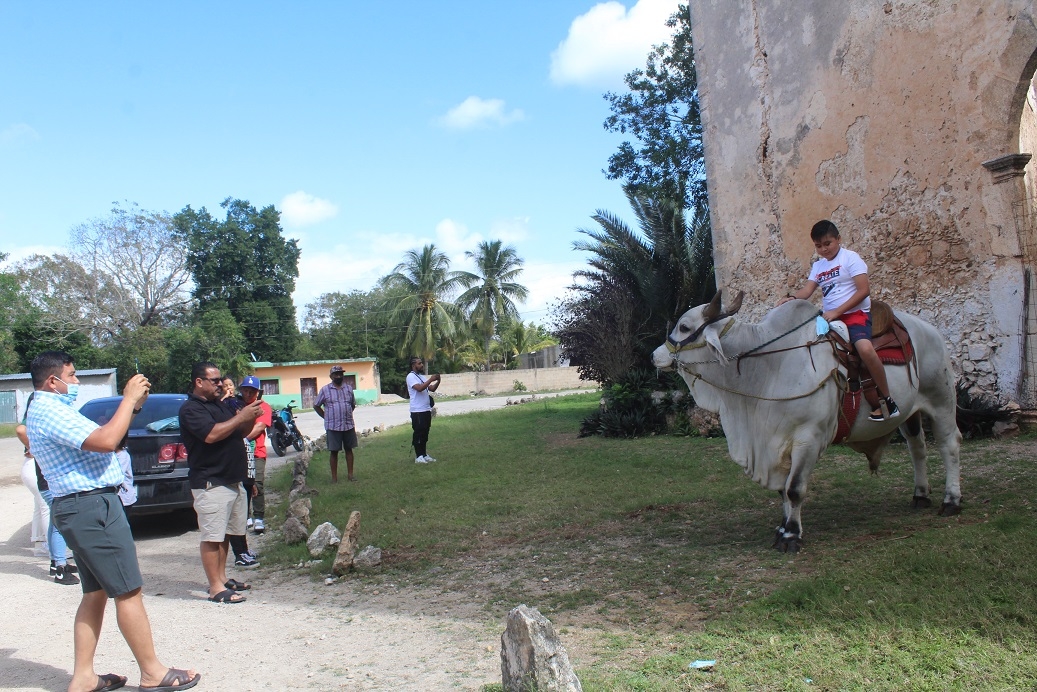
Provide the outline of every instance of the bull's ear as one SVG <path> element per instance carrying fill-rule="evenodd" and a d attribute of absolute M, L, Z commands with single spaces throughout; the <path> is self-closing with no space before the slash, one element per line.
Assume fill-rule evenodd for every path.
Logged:
<path fill-rule="evenodd" d="M 726 308 L 724 311 L 727 315 L 735 315 L 740 309 L 744 295 L 744 291 L 738 291 L 733 300 Z"/>
<path fill-rule="evenodd" d="M 723 363 L 727 363 L 727 358 L 724 352 L 720 337 L 722 328 L 719 323 L 709 326 L 704 329 L 703 335 L 706 342 L 716 353 L 719 360 Z"/>
<path fill-rule="evenodd" d="M 720 314 L 721 304 L 721 299 L 722 291 L 718 290 L 712 300 L 704 309 L 702 315 L 703 320 L 707 322 L 715 318 Z"/>

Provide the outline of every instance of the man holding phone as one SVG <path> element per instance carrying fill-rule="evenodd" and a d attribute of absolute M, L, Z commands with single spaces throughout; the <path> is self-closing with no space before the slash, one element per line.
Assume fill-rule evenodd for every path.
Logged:
<path fill-rule="evenodd" d="M 201 535 L 200 551 L 202 564 L 209 584 L 209 600 L 218 603 L 240 603 L 246 599 L 237 592 L 248 587 L 227 577 L 226 566 L 229 549 L 228 535 L 244 535 L 246 528 L 247 503 L 243 483 L 247 477 L 247 455 L 242 439 L 251 432 L 262 411 L 258 401 L 243 405 L 237 412 L 222 403 L 223 386 L 219 368 L 212 362 L 200 362 L 192 368 L 192 390 L 179 412 L 181 438 L 188 452 L 190 482 Z"/>

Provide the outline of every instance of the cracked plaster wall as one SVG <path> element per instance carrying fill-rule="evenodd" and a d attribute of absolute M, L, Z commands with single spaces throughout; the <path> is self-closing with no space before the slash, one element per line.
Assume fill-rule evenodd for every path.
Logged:
<path fill-rule="evenodd" d="M 1036 0 L 992 0 L 982 3 L 923 0 L 834 3 L 829 0 L 691 0 L 691 10 L 699 81 L 718 284 L 747 291 L 744 312 L 757 319 L 786 291 L 803 283 L 814 255 L 808 231 L 815 221 L 829 217 L 839 226 L 846 245 L 859 251 L 868 263 L 874 296 L 934 323 L 947 338 L 955 368 L 976 392 L 992 393 L 1003 401 L 1019 399 L 1023 376 L 1022 331 L 1023 261 L 1011 204 L 1024 194 L 1022 177 L 997 184 L 982 163 L 1019 150 L 1019 120 L 1037 55 Z"/>

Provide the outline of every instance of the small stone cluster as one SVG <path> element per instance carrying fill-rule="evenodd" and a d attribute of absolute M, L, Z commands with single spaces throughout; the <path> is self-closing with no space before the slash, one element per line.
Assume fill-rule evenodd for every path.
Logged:
<path fill-rule="evenodd" d="M 319 493 L 306 485 L 306 477 L 313 450 L 308 448 L 297 457 L 293 471 L 293 480 L 289 494 L 285 521 L 281 528 L 282 538 L 286 544 L 291 545 L 306 542 L 311 557 L 318 558 L 330 547 L 338 546 L 332 569 L 335 575 L 341 576 L 353 569 L 373 569 L 381 565 L 381 550 L 371 545 L 358 552 L 359 543 L 360 515 L 358 511 L 353 511 L 342 534 L 331 522 L 323 522 L 310 533 L 312 504 L 310 497 Z M 322 437 L 313 444 L 324 442 Z"/>

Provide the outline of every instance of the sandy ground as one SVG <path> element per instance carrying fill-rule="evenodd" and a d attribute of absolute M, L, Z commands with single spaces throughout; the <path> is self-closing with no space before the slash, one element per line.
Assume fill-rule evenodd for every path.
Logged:
<path fill-rule="evenodd" d="M 204 676 L 197 689 L 229 691 L 274 690 L 471 690 L 500 680 L 499 640 L 506 612 L 494 617 L 466 603 L 463 594 L 434 592 L 416 593 L 386 585 L 376 588 L 348 578 L 327 586 L 290 570 L 229 570 L 229 575 L 254 585 L 247 602 L 231 606 L 207 602 L 196 529 L 167 522 L 149 522 L 136 531 L 138 555 L 145 582 L 144 593 L 159 656 L 166 665 L 195 668 Z M 16 439 L 0 439 L 0 580 L 0 593 L 5 594 L 0 635 L 0 689 L 65 691 L 72 669 L 72 620 L 81 595 L 80 588 L 57 585 L 47 575 L 48 560 L 33 556 L 29 540 L 32 497 L 20 481 L 22 454 Z M 136 664 L 117 628 L 114 605 L 110 602 L 96 658 L 96 672 L 129 675 L 131 689 L 140 680 Z M 358 429 L 409 422 L 407 403 L 361 407 L 355 415 Z M 439 403 L 440 416 L 503 407 L 508 396 Z M 323 422 L 313 413 L 298 416 L 304 434 L 321 434 Z M 262 553 L 264 541 L 275 540 L 272 535 L 249 540 Z M 290 463 L 293 453 L 280 460 L 271 452 L 271 462 Z"/>

